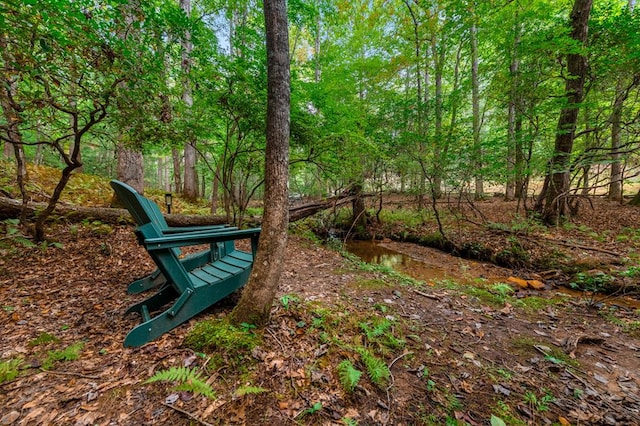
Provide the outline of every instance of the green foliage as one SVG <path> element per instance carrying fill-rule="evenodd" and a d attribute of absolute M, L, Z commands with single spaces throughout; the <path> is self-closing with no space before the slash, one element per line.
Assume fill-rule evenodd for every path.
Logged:
<path fill-rule="evenodd" d="M 186 367 L 172 367 L 168 369 L 159 371 L 143 383 L 151 383 L 161 381 L 165 381 L 176 382 L 175 390 L 190 392 L 196 395 L 202 395 L 212 399 L 215 399 L 215 394 L 212 388 L 203 380 L 201 375 L 195 368 L 191 369 Z"/>
<path fill-rule="evenodd" d="M 287 294 L 280 297 L 280 302 L 285 309 L 286 310 L 290 309 L 289 308 L 291 303 L 296 303 L 300 300 L 298 296 L 291 294 Z"/>
<path fill-rule="evenodd" d="M 0 363 L 0 384 L 4 382 L 12 380 L 16 378 L 19 374 L 19 370 L 22 364 L 23 364 L 23 360 L 18 358 L 19 359 L 1 360 Z"/>
<path fill-rule="evenodd" d="M 624 277 L 635 278 L 640 277 L 640 266 L 632 266 L 619 273 L 619 275 Z"/>
<path fill-rule="evenodd" d="M 358 347 L 356 350 L 366 368 L 367 373 L 372 382 L 380 387 L 382 387 L 386 385 L 390 377 L 390 371 L 384 361 L 377 357 L 367 349 L 363 347 Z"/>
<path fill-rule="evenodd" d="M 501 400 L 497 400 L 495 410 L 493 411 L 497 414 L 492 414 L 491 419 L 491 426 L 494 426 L 494 421 L 496 426 L 501 426 L 504 424 L 511 426 L 526 426 L 527 423 L 518 418 L 512 411 L 512 410 L 508 404 Z"/>
<path fill-rule="evenodd" d="M 506 298 L 508 296 L 512 295 L 515 291 L 513 287 L 507 284 L 503 283 L 495 283 L 497 284 L 493 284 L 490 288 L 491 291 L 501 296 Z"/>
<path fill-rule="evenodd" d="M 513 233 L 519 233 L 526 234 L 540 232 L 545 232 L 547 228 L 544 224 L 534 218 L 519 216 L 521 215 L 516 215 L 509 224 L 499 223 L 491 223 L 487 226 L 493 229 L 504 230 Z"/>
<path fill-rule="evenodd" d="M 340 250 L 342 256 L 349 260 L 352 264 L 360 270 L 367 272 L 375 272 L 383 275 L 383 276 L 403 285 L 415 286 L 419 287 L 423 282 L 412 278 L 395 270 L 389 266 L 369 263 L 365 262 L 355 255 L 343 250 Z M 374 280 L 376 284 L 379 284 L 379 280 Z"/>
<path fill-rule="evenodd" d="M 6 237 L 0 243 L 5 247 L 10 247 L 12 246 L 6 243 L 13 242 L 14 244 L 23 248 L 32 248 L 39 247 L 34 243 L 22 232 L 20 226 L 19 227 L 20 221 L 17 219 L 6 219 L 0 223 L 3 228 L 4 233 Z"/>
<path fill-rule="evenodd" d="M 253 395 L 268 392 L 268 389 L 263 388 L 254 386 L 245 385 L 238 388 L 234 391 L 234 397 L 238 398 L 242 397 L 246 395 Z"/>
<path fill-rule="evenodd" d="M 56 343 L 61 342 L 59 338 L 55 336 L 45 332 L 42 332 L 34 339 L 29 342 L 29 346 L 36 346 L 51 343 Z"/>
<path fill-rule="evenodd" d="M 358 424 L 357 420 L 345 417 L 340 420 L 345 426 L 357 426 Z"/>
<path fill-rule="evenodd" d="M 323 407 L 321 402 L 316 402 L 310 407 L 302 411 L 296 418 L 300 417 L 304 417 L 308 415 L 312 415 L 320 411 Z"/>
<path fill-rule="evenodd" d="M 640 335 L 640 315 L 640 310 L 636 310 L 634 313 L 635 316 L 639 317 L 639 319 L 635 320 L 627 317 L 621 318 L 617 317 L 618 310 L 616 307 L 612 306 L 607 309 L 603 309 L 598 313 L 610 322 L 621 328 L 623 332 L 628 333 L 632 335 Z"/>
<path fill-rule="evenodd" d="M 344 390 L 349 393 L 353 392 L 359 381 L 361 377 L 362 372 L 355 368 L 351 361 L 345 358 L 337 367 L 339 380 Z"/>
<path fill-rule="evenodd" d="M 223 362 L 237 365 L 250 354 L 251 350 L 260 343 L 260 337 L 253 332 L 256 326 L 249 324 L 245 324 L 239 328 L 231 324 L 225 319 L 213 319 L 199 322 L 195 326 L 188 334 L 185 339 L 185 344 L 189 347 L 197 351 L 206 351 L 214 354 L 218 357 L 224 358 Z"/>
<path fill-rule="evenodd" d="M 547 307 L 552 306 L 558 305 L 564 303 L 566 299 L 560 296 L 552 298 L 541 297 L 535 296 L 529 296 L 525 298 L 516 298 L 510 299 L 510 303 L 515 307 L 521 308 L 528 312 L 536 312 Z"/>
<path fill-rule="evenodd" d="M 69 346 L 64 349 L 58 350 L 53 350 L 49 351 L 46 358 L 42 363 L 42 367 L 45 371 L 54 367 L 55 362 L 63 361 L 67 362 L 76 360 L 80 357 L 82 350 L 84 346 L 84 342 L 78 342 Z"/>
<path fill-rule="evenodd" d="M 496 255 L 496 263 L 501 265 L 516 266 L 523 266 L 528 264 L 530 257 L 527 251 L 515 237 L 511 237 L 507 239 L 509 247 L 502 250 Z"/>
<path fill-rule="evenodd" d="M 415 210 L 403 209 L 391 210 L 383 209 L 380 215 L 380 220 L 388 227 L 389 225 L 396 224 L 403 226 L 410 231 L 428 222 L 433 219 L 433 213 L 428 210 L 417 211 Z"/>
<path fill-rule="evenodd" d="M 524 402 L 529 405 L 530 408 L 535 411 L 544 412 L 549 410 L 549 403 L 555 401 L 555 397 L 547 390 L 543 389 L 542 391 L 543 395 L 539 397 L 537 394 L 531 391 L 526 391 L 524 397 Z"/>
<path fill-rule="evenodd" d="M 111 234 L 113 232 L 113 228 L 110 224 L 105 224 L 98 220 L 90 220 L 86 219 L 82 221 L 82 224 L 90 230 L 90 232 L 96 236 L 102 236 Z"/>
<path fill-rule="evenodd" d="M 368 318 L 368 321 L 360 323 L 360 328 L 364 331 L 366 336 L 369 341 L 381 344 L 392 349 L 397 349 L 402 347 L 406 344 L 405 340 L 396 338 L 393 333 L 393 322 L 386 318 L 376 317 Z"/>
<path fill-rule="evenodd" d="M 587 272 L 576 274 L 570 285 L 572 288 L 582 290 L 582 291 L 598 293 L 605 292 L 603 293 L 609 292 L 611 284 L 615 281 L 614 277 L 601 271 L 597 271 L 593 273 Z"/>

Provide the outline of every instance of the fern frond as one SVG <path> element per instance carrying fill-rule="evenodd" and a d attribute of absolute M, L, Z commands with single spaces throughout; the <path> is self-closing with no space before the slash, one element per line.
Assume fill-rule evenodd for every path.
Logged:
<path fill-rule="evenodd" d="M 379 386 L 382 386 L 386 384 L 390 377 L 390 372 L 386 364 L 365 348 L 359 348 L 358 351 L 361 357 L 362 361 L 366 366 L 368 375 L 373 383 Z"/>
<path fill-rule="evenodd" d="M 345 359 L 337 367 L 339 379 L 345 391 L 350 393 L 354 390 L 360 379 L 362 372 L 356 369 L 353 364 L 349 360 Z"/>
<path fill-rule="evenodd" d="M 188 380 L 196 380 L 200 379 L 200 375 L 195 369 L 191 369 L 186 367 L 172 367 L 166 370 L 162 370 L 158 371 L 155 375 L 146 380 L 144 383 L 150 383 L 160 381 L 165 381 L 184 382 Z"/>
<path fill-rule="evenodd" d="M 23 363 L 23 359 L 11 359 L 4 361 L 0 361 L 0 383 L 1 383 L 15 379 L 19 374 L 19 369 Z"/>
<path fill-rule="evenodd" d="M 200 394 L 212 399 L 215 398 L 215 393 L 209 384 L 202 380 L 201 375 L 195 368 L 191 369 L 186 367 L 172 367 L 167 370 L 158 371 L 155 375 L 146 380 L 144 383 L 151 383 L 159 381 L 166 381 L 177 382 L 176 390 L 192 392 L 194 394 Z"/>
<path fill-rule="evenodd" d="M 175 387 L 175 390 L 181 391 L 192 392 L 195 396 L 199 394 L 211 399 L 215 399 L 215 393 L 211 386 L 205 382 L 200 379 L 192 379 L 181 384 Z"/>
<path fill-rule="evenodd" d="M 268 389 L 252 386 L 241 386 L 234 392 L 234 396 L 237 397 L 241 397 L 250 394 L 258 394 L 266 392 L 268 392 Z"/>
<path fill-rule="evenodd" d="M 357 420 L 344 417 L 346 418 L 342 418 L 341 421 L 345 426 L 357 426 L 358 424 Z"/>

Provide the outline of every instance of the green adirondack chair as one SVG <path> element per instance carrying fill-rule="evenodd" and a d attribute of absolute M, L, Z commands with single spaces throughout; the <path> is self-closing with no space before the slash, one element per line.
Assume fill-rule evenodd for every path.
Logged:
<path fill-rule="evenodd" d="M 185 227 L 170 227 L 167 223 L 158 205 L 152 201 L 138 194 L 136 198 L 145 208 L 147 213 L 156 223 L 163 234 L 168 235 L 186 232 L 194 232 L 232 230 L 237 228 L 226 225 L 195 226 Z M 158 268 L 156 271 L 140 279 L 133 281 L 128 287 L 127 292 L 130 294 L 137 294 L 160 286 L 166 283 L 166 279 Z M 138 226 L 143 225 L 141 214 L 138 210 L 137 205 L 132 205 L 125 200 L 121 200 L 126 208 L 130 211 L 134 220 Z M 125 189 L 130 192 L 135 190 L 126 184 L 119 182 L 117 192 Z M 212 245 L 211 250 L 221 250 L 221 243 L 217 243 L 216 246 Z M 175 248 L 176 255 L 180 257 L 181 255 L 180 249 Z"/>
<path fill-rule="evenodd" d="M 126 184 L 113 180 L 111 186 L 130 212 L 138 224 L 135 230 L 139 244 L 143 245 L 155 263 L 165 282 L 154 295 L 130 307 L 126 313 L 139 313 L 143 321 L 129 332 L 123 344 L 127 347 L 143 345 L 188 320 L 244 285 L 249 278 L 260 232 L 259 228 L 240 230 L 233 228 L 218 228 L 167 233 L 163 232 L 163 219 L 159 220 L 150 201 Z M 180 259 L 178 249 L 181 247 L 208 244 L 213 248 Z M 251 253 L 236 249 L 234 241 L 240 239 L 251 239 Z"/>

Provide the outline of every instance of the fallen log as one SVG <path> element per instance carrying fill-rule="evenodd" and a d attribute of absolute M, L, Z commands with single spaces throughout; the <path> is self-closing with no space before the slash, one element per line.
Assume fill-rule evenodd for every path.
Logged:
<path fill-rule="evenodd" d="M 125 223 L 134 223 L 131 217 L 126 209 L 106 207 L 86 207 L 59 203 L 56 207 L 50 220 L 58 220 L 61 218 L 72 222 L 76 222 L 84 220 L 98 220 L 104 223 L 114 224 Z M 226 216 L 200 215 L 182 215 L 172 214 L 165 216 L 167 221 L 170 226 L 182 226 L 215 225 L 226 223 Z M 3 197 L 0 197 L 0 220 L 19 217 L 22 207 L 21 201 Z M 31 202 L 27 206 L 27 218 L 34 218 L 38 212 L 46 207 L 46 203 Z"/>
<path fill-rule="evenodd" d="M 355 196 L 337 196 L 326 199 L 312 202 L 296 206 L 291 206 L 289 209 L 289 222 L 293 222 L 313 215 L 325 209 L 338 207 L 354 200 Z"/>
<path fill-rule="evenodd" d="M 50 221 L 62 219 L 72 222 L 78 222 L 84 220 L 97 220 L 104 223 L 112 224 L 129 223 L 133 224 L 133 220 L 126 209 L 106 207 L 88 207 L 59 203 L 56 207 Z M 336 196 L 325 200 L 315 201 L 300 205 L 296 205 L 289 208 L 290 222 L 294 222 L 310 216 L 323 210 L 340 206 L 353 200 L 354 196 Z M 216 225 L 228 223 L 225 215 L 191 215 L 169 214 L 164 216 L 170 226 L 185 226 Z M 0 197 L 0 220 L 19 217 L 22 207 L 22 201 L 4 197 Z M 27 204 L 27 218 L 34 219 L 38 212 L 46 208 L 46 203 L 33 202 Z M 258 217 L 250 217 L 247 222 L 258 225 L 262 219 Z"/>

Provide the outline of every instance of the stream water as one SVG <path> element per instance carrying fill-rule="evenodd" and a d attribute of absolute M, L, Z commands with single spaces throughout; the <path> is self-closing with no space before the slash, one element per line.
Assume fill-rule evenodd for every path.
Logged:
<path fill-rule="evenodd" d="M 415 279 L 426 281 L 431 280 L 438 280 L 448 278 L 455 278 L 446 273 L 446 269 L 427 265 L 426 263 L 415 259 L 410 256 L 370 241 L 349 241 L 346 246 L 347 251 L 357 256 L 364 261 L 368 263 L 382 265 L 403 273 Z"/>
<path fill-rule="evenodd" d="M 346 250 L 368 263 L 384 265 L 418 280 L 427 282 L 436 280 L 451 279 L 467 284 L 505 282 L 509 276 L 513 275 L 513 271 L 490 264 L 464 259 L 450 255 L 439 250 L 408 243 L 398 243 L 394 242 L 380 243 L 369 241 L 349 241 L 346 246 Z M 629 297 L 603 296 L 594 299 L 601 299 L 607 304 L 611 304 L 633 309 L 640 309 L 640 301 Z M 555 293 L 560 293 L 577 299 L 585 297 L 585 293 L 563 287 L 551 291 Z"/>

